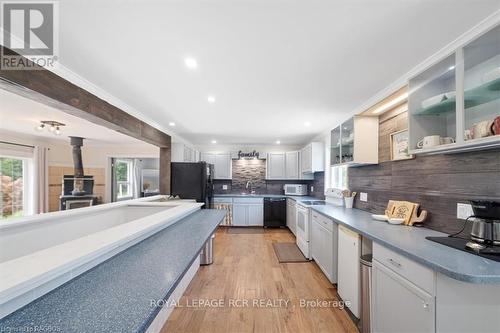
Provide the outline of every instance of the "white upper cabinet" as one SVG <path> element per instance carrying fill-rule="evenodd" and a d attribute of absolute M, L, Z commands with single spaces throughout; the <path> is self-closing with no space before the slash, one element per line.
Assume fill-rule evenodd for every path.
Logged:
<path fill-rule="evenodd" d="M 214 165 L 214 179 L 232 179 L 232 161 L 230 153 L 201 153 L 201 160 Z"/>
<path fill-rule="evenodd" d="M 379 122 L 378 117 L 362 116 L 355 116 L 346 121 L 331 131 L 331 155 L 330 165 L 337 165 L 344 164 L 349 165 L 378 164 L 378 159 Z"/>
<path fill-rule="evenodd" d="M 266 162 L 267 166 L 266 171 L 266 179 L 286 179 L 286 153 L 268 153 Z"/>
<path fill-rule="evenodd" d="M 232 177 L 232 168 L 231 164 L 232 164 L 231 156 L 228 152 L 223 154 L 216 154 L 215 161 L 215 169 L 214 171 L 215 175 L 215 179 L 231 179 Z"/>
<path fill-rule="evenodd" d="M 171 162 L 198 162 L 199 160 L 199 152 L 193 148 L 190 147 L 182 143 L 172 143 L 171 147 Z"/>
<path fill-rule="evenodd" d="M 297 151 L 289 151 L 291 152 L 277 153 L 267 153 L 266 170 L 266 179 L 282 179 L 295 180 L 302 179 L 300 176 L 299 169 L 300 153 Z"/>
<path fill-rule="evenodd" d="M 301 173 L 312 173 L 317 172 L 324 171 L 324 146 L 322 142 L 312 142 L 303 148 L 300 153 L 301 154 L 300 158 L 301 162 Z"/>
<path fill-rule="evenodd" d="M 500 145 L 500 26 L 496 26 L 460 47 L 455 52 L 431 66 L 409 80 L 409 147 L 412 154 L 454 151 L 467 151 L 473 149 L 489 148 Z"/>
<path fill-rule="evenodd" d="M 292 151 L 290 152 L 286 152 L 286 178 L 289 179 L 299 179 L 299 152 L 297 151 Z"/>

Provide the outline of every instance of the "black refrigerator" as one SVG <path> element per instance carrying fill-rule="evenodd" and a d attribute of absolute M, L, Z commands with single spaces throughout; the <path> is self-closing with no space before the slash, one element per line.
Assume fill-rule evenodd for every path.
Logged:
<path fill-rule="evenodd" d="M 197 162 L 193 163 L 189 162 L 171 162 L 171 195 L 178 196 L 182 199 L 195 199 L 196 201 L 205 203 L 204 208 L 213 208 L 213 165 L 205 162 Z"/>

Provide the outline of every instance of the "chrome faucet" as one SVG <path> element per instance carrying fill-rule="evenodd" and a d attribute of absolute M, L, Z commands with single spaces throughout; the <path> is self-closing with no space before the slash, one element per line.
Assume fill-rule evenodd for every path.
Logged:
<path fill-rule="evenodd" d="M 247 191 L 252 194 L 256 192 L 252 190 L 252 185 L 253 185 L 252 181 L 249 180 L 249 182 L 248 180 L 245 187 Z"/>

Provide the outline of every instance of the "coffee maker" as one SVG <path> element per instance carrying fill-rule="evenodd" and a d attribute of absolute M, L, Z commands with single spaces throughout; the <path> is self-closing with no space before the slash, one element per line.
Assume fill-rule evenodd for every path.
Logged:
<path fill-rule="evenodd" d="M 481 200 L 470 200 L 471 204 L 474 214 L 474 215 L 468 218 L 472 223 L 471 234 L 470 234 L 472 242 L 466 244 L 467 247 L 473 249 L 481 248 L 487 246 L 495 245 L 500 246 L 500 202 Z"/>

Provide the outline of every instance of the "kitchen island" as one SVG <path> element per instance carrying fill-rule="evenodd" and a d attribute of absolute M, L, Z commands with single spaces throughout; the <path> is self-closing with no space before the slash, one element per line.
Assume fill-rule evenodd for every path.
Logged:
<path fill-rule="evenodd" d="M 212 235 L 226 212 L 211 210 L 199 210 L 187 216 L 95 267 L 89 270 L 6 317 L 0 320 L 0 330 L 5 331 L 11 330 L 28 331 L 35 327 L 62 332 L 133 332 L 158 331 L 169 314 L 166 300 L 181 296 L 183 291 L 196 272 L 199 265 L 199 253 L 205 243 Z"/>

